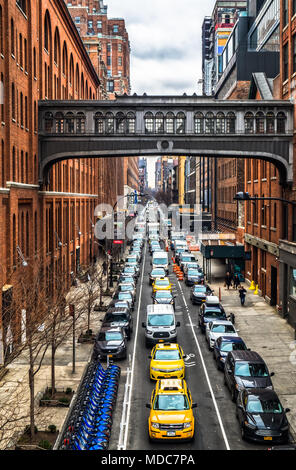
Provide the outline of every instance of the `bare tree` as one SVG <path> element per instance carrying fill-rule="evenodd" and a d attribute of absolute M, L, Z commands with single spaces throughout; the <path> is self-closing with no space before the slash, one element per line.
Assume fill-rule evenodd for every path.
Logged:
<path fill-rule="evenodd" d="M 89 332 L 91 328 L 91 314 L 98 298 L 100 295 L 100 303 L 102 303 L 102 297 L 103 283 L 101 277 L 101 272 L 96 264 L 92 264 L 87 271 L 87 276 L 88 280 L 83 286 L 83 294 L 81 297 L 81 303 L 80 307 L 87 313 L 87 332 Z"/>

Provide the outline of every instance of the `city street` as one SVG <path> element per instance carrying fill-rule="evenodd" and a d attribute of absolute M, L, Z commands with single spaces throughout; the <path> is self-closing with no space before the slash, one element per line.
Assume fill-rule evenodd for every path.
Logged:
<path fill-rule="evenodd" d="M 149 358 L 150 350 L 145 346 L 144 331 L 141 324 L 145 320 L 146 306 L 151 303 L 151 288 L 148 277 L 151 270 L 149 253 L 144 249 L 146 254 L 143 262 L 141 280 L 138 284 L 137 293 L 138 300 L 134 312 L 134 325 L 135 325 L 133 338 L 129 344 L 129 354 L 133 357 L 134 351 L 134 362 L 125 361 L 118 364 L 122 367 L 122 377 L 110 444 L 110 449 L 115 450 L 126 442 L 126 450 L 156 450 L 160 451 L 165 449 L 206 450 L 250 450 L 267 448 L 263 446 L 245 442 L 241 440 L 239 427 L 235 414 L 235 406 L 232 402 L 228 391 L 223 383 L 223 373 L 217 370 L 213 357 L 213 353 L 209 352 L 204 336 L 197 325 L 198 307 L 191 304 L 190 299 L 190 288 L 177 280 L 171 269 L 170 280 L 175 285 L 174 290 L 176 297 L 176 316 L 181 325 L 178 331 L 179 342 L 188 358 L 186 360 L 186 378 L 192 394 L 193 400 L 198 406 L 195 412 L 196 426 L 196 433 L 194 442 L 188 443 L 150 443 L 148 439 L 148 421 L 149 411 L 145 406 L 149 401 L 154 385 L 149 378 Z M 122 418 L 126 374 L 127 368 L 132 368 L 132 375 L 133 385 L 129 399 L 130 412 L 128 425 L 125 429 L 124 438 L 120 440 L 120 426 Z"/>

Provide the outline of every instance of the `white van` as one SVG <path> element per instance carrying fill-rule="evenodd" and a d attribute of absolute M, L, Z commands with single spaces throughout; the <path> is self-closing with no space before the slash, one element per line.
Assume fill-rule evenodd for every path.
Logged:
<path fill-rule="evenodd" d="M 168 257 L 168 253 L 163 251 L 157 251 L 153 253 L 152 262 L 152 267 L 153 269 L 158 268 L 164 268 L 166 272 L 167 275 L 169 271 L 169 264 Z"/>
<path fill-rule="evenodd" d="M 146 323 L 142 323 L 142 327 L 145 328 L 145 338 L 146 346 L 153 346 L 160 342 L 177 342 L 177 328 L 180 327 L 180 322 L 176 322 L 174 309 L 172 305 L 162 304 L 156 304 L 154 305 L 147 305 L 147 316 Z"/>

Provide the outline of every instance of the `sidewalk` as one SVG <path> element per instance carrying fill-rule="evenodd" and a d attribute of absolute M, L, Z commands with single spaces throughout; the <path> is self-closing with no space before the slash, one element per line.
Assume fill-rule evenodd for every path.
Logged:
<path fill-rule="evenodd" d="M 77 325 L 76 342 L 76 359 L 75 374 L 72 373 L 72 330 L 69 334 L 69 338 L 58 348 L 56 355 L 56 389 L 65 389 L 69 387 L 76 391 L 78 387 L 85 368 L 89 361 L 93 350 L 93 344 L 82 344 L 77 342 L 78 337 L 80 332 L 86 330 L 87 322 L 87 312 L 79 320 Z M 5 413 L 5 409 L 10 409 L 14 405 L 19 416 L 27 416 L 29 411 L 28 365 L 25 357 L 20 356 L 19 358 L 7 367 L 8 371 L 4 377 L 0 381 L 0 407 L 2 416 L 1 421 L 3 421 Z M 39 408 L 39 400 L 46 388 L 51 386 L 51 357 L 50 350 L 48 350 L 45 357 L 41 368 L 35 378 L 35 397 L 37 414 L 36 419 L 36 425 L 39 430 L 46 430 L 49 424 L 54 424 L 60 431 L 69 409 L 67 408 Z M 22 433 L 25 427 L 29 422 L 29 418 L 25 418 L 7 428 L 4 434 L 0 430 L 0 449 L 6 449 L 8 445 L 12 450 L 18 438 Z M 104 318 L 105 312 L 97 312 L 93 311 L 91 317 L 91 327 L 96 334 L 101 326 L 100 319 Z M 108 305 L 111 299 L 110 297 L 103 297 L 103 304 Z M 80 289 L 82 294 L 84 285 L 80 283 L 75 290 Z"/>
<path fill-rule="evenodd" d="M 219 296 L 219 288 L 221 288 L 222 299 L 221 302 L 227 313 L 234 313 L 236 317 L 236 327 L 239 331 L 239 335 L 243 338 L 248 348 L 252 349 L 262 356 L 266 363 L 270 372 L 274 372 L 275 376 L 272 379 L 275 390 L 278 394 L 284 408 L 290 408 L 290 412 L 287 416 L 291 426 L 291 433 L 296 441 L 296 343 L 294 337 L 294 330 L 284 319 L 279 316 L 275 309 L 267 304 L 262 297 L 254 295 L 253 291 L 249 290 L 248 284 L 243 285 L 247 291 L 246 304 L 243 308 L 241 305 L 238 292 L 232 288 L 228 291 L 224 286 L 224 277 L 226 273 L 226 267 L 218 263 L 213 263 L 212 270 L 213 275 L 211 286 L 215 290 L 215 295 Z M 202 265 L 202 254 L 198 254 L 199 263 Z"/>

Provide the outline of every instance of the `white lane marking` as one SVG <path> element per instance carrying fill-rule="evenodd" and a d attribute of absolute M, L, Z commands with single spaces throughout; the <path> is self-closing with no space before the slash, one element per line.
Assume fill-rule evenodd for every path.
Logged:
<path fill-rule="evenodd" d="M 134 341 L 132 364 L 131 370 L 129 371 L 129 375 L 130 379 L 128 387 L 128 396 L 126 399 L 127 412 L 125 415 L 125 410 L 123 410 L 122 418 L 121 423 L 121 429 L 125 428 L 124 429 L 123 443 L 118 442 L 117 450 L 126 450 L 129 430 L 129 426 L 131 405 L 133 388 L 134 379 L 135 361 L 136 356 L 137 340 L 139 328 L 139 322 L 142 292 L 143 286 L 143 280 L 145 264 L 146 252 L 146 245 L 145 243 L 144 258 L 144 262 L 142 266 L 141 284 L 138 303 L 137 318 L 137 322 Z"/>
<path fill-rule="evenodd" d="M 183 299 L 188 315 L 191 327 L 193 334 L 199 353 L 204 371 L 209 388 L 216 412 L 221 430 L 222 434 L 226 447 L 227 450 L 230 450 L 229 442 L 228 441 L 222 420 L 216 400 L 214 394 L 212 387 L 207 370 L 203 357 L 202 353 L 193 325 L 191 318 L 189 309 L 183 292 L 181 284 L 178 282 L 179 286 Z"/>

